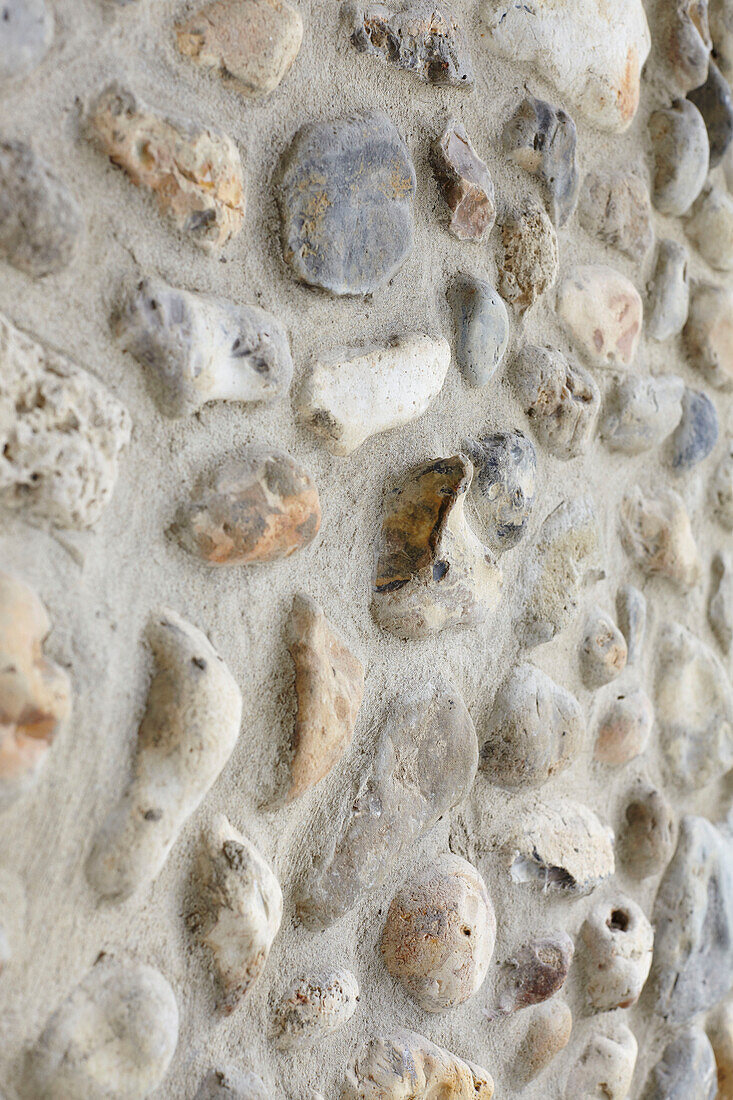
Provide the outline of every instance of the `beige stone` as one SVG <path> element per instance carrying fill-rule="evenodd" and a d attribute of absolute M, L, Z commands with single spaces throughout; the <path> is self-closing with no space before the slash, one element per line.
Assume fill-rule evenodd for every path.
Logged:
<path fill-rule="evenodd" d="M 642 910 L 634 901 L 620 894 L 616 894 L 595 904 L 581 929 L 586 982 L 586 994 L 592 1009 L 597 1012 L 611 1011 L 617 1008 L 629 1008 L 638 1001 L 651 968 L 654 936 L 652 927 Z"/>
<path fill-rule="evenodd" d="M 462 1059 L 415 1033 L 402 1029 L 387 1036 L 372 1038 L 356 1057 L 347 1075 L 341 1094 L 341 1100 L 406 1100 L 433 1097 L 443 1100 L 491 1100 L 494 1094 L 493 1078 L 484 1070 Z"/>
<path fill-rule="evenodd" d="M 639 293 L 627 278 L 612 268 L 601 265 L 588 265 L 574 268 L 560 286 L 558 293 L 557 310 L 561 321 L 591 361 L 598 366 L 630 366 L 634 361 L 642 331 L 643 307 Z"/>
<path fill-rule="evenodd" d="M 504 299 L 515 306 L 522 314 L 556 283 L 559 267 L 559 248 L 555 230 L 543 207 L 533 200 L 527 200 L 521 205 L 508 211 L 501 224 L 502 255 L 499 261 L 500 277 L 499 290 Z"/>
<path fill-rule="evenodd" d="M 340 969 L 321 973 L 312 978 L 300 978 L 292 982 L 278 1003 L 275 1015 L 274 1027 L 277 1047 L 286 1050 L 304 1049 L 313 1045 L 344 1027 L 355 1013 L 360 995 L 357 979 L 350 970 Z"/>
<path fill-rule="evenodd" d="M 688 235 L 709 265 L 720 272 L 733 272 L 733 197 L 724 189 L 714 184 L 708 184 L 694 203 L 689 214 L 686 227 Z"/>
<path fill-rule="evenodd" d="M 611 1017 L 590 1035 L 568 1078 L 564 1100 L 627 1100 L 631 1086 L 638 1052 L 637 1042 L 632 1032 L 621 1020 Z"/>
<path fill-rule="evenodd" d="M 570 1040 L 573 1022 L 571 1010 L 564 1000 L 554 999 L 546 1003 L 539 1005 L 534 1011 L 520 1048 L 515 1065 L 515 1073 L 519 1081 L 528 1082 L 533 1080 L 541 1074 L 567 1046 Z"/>
<path fill-rule="evenodd" d="M 733 387 L 733 292 L 727 288 L 702 283 L 693 289 L 688 320 L 684 330 L 684 338 L 694 366 L 700 370 L 709 382 L 721 389 L 727 390 Z"/>
<path fill-rule="evenodd" d="M 733 1100 L 733 1002 L 728 1001 L 715 1010 L 707 1024 L 707 1032 L 713 1048 L 717 1070 L 718 1089 L 717 1100 Z"/>
<path fill-rule="evenodd" d="M 622 543 L 629 557 L 647 574 L 663 576 L 685 590 L 694 587 L 702 577 L 702 566 L 692 530 L 689 516 L 683 500 L 674 490 L 663 487 L 647 494 L 638 485 L 626 493 L 622 501 L 620 515 Z"/>

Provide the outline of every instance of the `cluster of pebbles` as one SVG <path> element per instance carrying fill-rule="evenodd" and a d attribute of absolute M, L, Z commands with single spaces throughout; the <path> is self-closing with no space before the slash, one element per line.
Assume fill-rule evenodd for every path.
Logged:
<path fill-rule="evenodd" d="M 516 417 L 406 467 L 386 487 L 375 539 L 370 605 L 375 627 L 410 648 L 457 629 L 487 633 L 511 603 L 511 651 L 482 705 L 468 707 L 451 667 L 395 682 L 380 714 L 358 648 L 298 581 L 285 634 L 294 674 L 295 706 L 284 780 L 266 812 L 281 815 L 319 786 L 319 821 L 292 882 L 221 812 L 200 821 L 200 849 L 180 923 L 211 972 L 217 1016 L 235 1014 L 266 971 L 272 946 L 288 921 L 318 938 L 371 897 L 382 900 L 376 958 L 394 985 L 393 1011 L 332 1077 L 334 1100 L 509 1099 L 533 1084 L 565 1100 L 725 1100 L 733 1096 L 733 836 L 725 815 L 697 796 L 733 768 L 733 692 L 726 667 L 733 642 L 733 444 L 727 395 L 733 382 L 733 150 L 733 3 L 679 0 L 660 5 L 651 34 L 642 0 L 537 0 L 533 5 L 481 0 L 473 27 L 446 6 L 343 5 L 341 33 L 354 56 L 452 95 L 453 112 L 422 151 L 442 205 L 436 229 L 453 235 L 469 268 L 475 247 L 495 248 L 497 279 L 457 268 L 444 286 L 453 332 L 402 331 L 381 344 L 324 350 L 294 367 L 287 327 L 265 308 L 178 286 L 150 271 L 125 288 L 109 320 L 114 340 L 143 370 L 150 400 L 165 418 L 187 420 L 211 404 L 288 402 L 304 432 L 338 464 L 379 436 L 431 415 L 456 362 L 467 400 L 506 384 Z M 244 689 L 202 629 L 165 606 L 150 611 L 145 640 L 152 672 L 128 775 L 95 827 L 84 869 L 100 903 L 141 905 L 239 744 Z M 408 143 L 385 111 L 358 109 L 303 123 L 283 150 L 272 185 L 280 221 L 281 258 L 292 279 L 339 299 L 374 295 L 399 274 L 415 247 L 418 175 Z M 0 507 L 29 524 L 68 533 L 93 528 L 115 504 L 115 486 L 136 438 L 129 411 L 97 377 L 8 317 L 0 315 Z M 173 1097 L 164 1082 L 177 1048 L 182 991 L 136 955 L 134 939 L 100 956 L 29 1042 L 16 1090 L 26 1100 Z M 234 138 L 190 117 L 174 118 L 123 82 L 101 87 L 85 106 L 78 136 L 156 200 L 172 231 L 217 257 L 247 226 L 247 181 Z M 302 554 L 329 522 L 328 496 L 301 459 L 261 439 L 220 460 L 178 503 L 167 535 L 191 561 L 234 572 Z M 36 591 L 15 571 L 0 574 L 0 811 L 32 798 L 42 773 L 54 770 L 54 740 L 73 736 L 74 676 L 45 652 L 52 623 Z M 172 33 L 180 57 L 246 100 L 281 94 L 303 43 L 304 18 L 285 0 L 217 0 L 183 12 Z M 0 258 L 30 281 L 57 276 L 74 264 L 87 230 L 83 187 L 70 188 L 30 141 L 0 136 Z M 374 964 L 357 977 L 335 950 L 328 964 L 284 972 L 266 1024 L 272 1052 L 304 1051 L 353 1026 L 371 995 Z M 521 182 L 519 200 L 502 193 L 459 117 L 462 99 L 501 59 L 526 77 L 526 93 L 506 116 L 496 153 Z M 0 81 L 23 80 L 53 60 L 55 18 L 47 0 L 2 0 Z M 286 1069 L 248 1063 L 246 1047 L 193 1085 L 197 1100 L 291 1096 Z M 515 1056 L 496 1067 L 453 1027 L 455 1053 L 421 1033 L 474 998 L 481 1003 L 487 1037 L 520 1017 Z M 634 125 L 648 58 L 659 74 L 640 161 L 582 172 L 582 143 Z M 557 478 L 596 453 L 625 481 L 617 515 L 602 497 L 567 491 L 549 512 L 539 490 L 548 468 Z M 630 769 L 620 821 L 607 821 L 571 774 L 582 759 L 608 777 Z M 0 966 L 10 965 L 22 934 L 23 882 L 5 870 L 0 877 Z M 570 636 L 583 689 L 575 694 L 542 668 L 541 646 Z M 500 899 L 532 890 L 546 903 L 547 920 L 507 930 Z M 500 796 L 508 808 L 503 830 L 481 842 L 462 807 Z M 409 857 L 438 822 L 454 820 L 449 846 L 409 870 Z M 685 356 L 681 372 L 644 368 L 646 346 L 667 343 Z M 720 532 L 714 546 L 699 546 L 694 508 L 707 507 Z M 637 1003 L 657 1030 L 650 1060 L 633 1031 Z M 593 247 L 565 261 L 562 235 L 573 222 Z M 696 626 L 666 616 L 666 588 L 699 616 Z M 366 709 L 374 736 L 355 758 L 349 746 Z M 554 326 L 541 337 L 533 318 L 540 302 L 553 308 Z M 635 770 L 652 747 L 663 765 L 659 774 Z M 661 460 L 665 478 L 646 479 L 643 456 Z M 610 571 L 609 541 L 625 554 L 626 569 Z M 538 81 L 553 101 L 530 94 Z"/>

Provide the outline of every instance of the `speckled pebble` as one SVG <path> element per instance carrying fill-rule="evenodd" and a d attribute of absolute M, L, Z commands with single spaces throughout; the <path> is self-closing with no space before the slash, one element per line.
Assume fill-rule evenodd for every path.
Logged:
<path fill-rule="evenodd" d="M 500 554 L 515 547 L 525 535 L 535 500 L 537 476 L 537 461 L 534 445 L 521 431 L 513 430 L 485 436 L 476 441 L 467 441 L 466 450 L 474 464 L 476 473 L 468 495 L 483 524 L 487 544 Z"/>
<path fill-rule="evenodd" d="M 719 464 L 710 485 L 710 495 L 713 513 L 720 525 L 729 531 L 733 529 L 733 441 L 728 439 L 724 455 Z"/>
<path fill-rule="evenodd" d="M 520 313 L 524 313 L 556 283 L 559 269 L 559 249 L 555 230 L 543 208 L 533 200 L 525 200 L 522 205 L 508 211 L 502 220 L 501 229 L 501 253 L 499 261 L 500 281 L 499 289 L 504 299 L 514 305 Z"/>
<path fill-rule="evenodd" d="M 654 936 L 652 926 L 639 905 L 624 895 L 614 894 L 593 906 L 582 927 L 580 937 L 582 945 L 586 995 L 593 1012 L 607 1012 L 619 1008 L 629 1008 L 638 1001 L 651 967 Z"/>
<path fill-rule="evenodd" d="M 470 87 L 475 79 L 467 39 L 461 26 L 450 10 L 431 3 L 422 3 L 396 12 L 380 2 L 364 5 L 354 2 L 347 11 L 347 17 L 351 25 L 351 42 L 359 51 L 405 70 L 426 83 L 459 87 Z"/>
<path fill-rule="evenodd" d="M 572 363 L 559 351 L 548 348 L 526 345 L 515 361 L 511 376 L 514 391 L 538 439 L 555 457 L 565 461 L 582 456 L 587 450 L 593 436 L 600 407 L 600 390 L 592 375 L 578 363 Z"/>

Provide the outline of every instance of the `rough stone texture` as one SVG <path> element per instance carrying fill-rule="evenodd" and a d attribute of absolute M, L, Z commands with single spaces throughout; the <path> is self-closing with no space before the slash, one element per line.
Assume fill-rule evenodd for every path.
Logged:
<path fill-rule="evenodd" d="M 619 836 L 619 849 L 623 861 L 632 875 L 638 879 L 644 879 L 660 873 L 669 862 L 674 851 L 675 821 L 671 805 L 662 792 L 656 789 L 646 787 L 635 791 L 625 808 L 623 823 Z"/>
<path fill-rule="evenodd" d="M 539 889 L 575 897 L 587 895 L 614 874 L 615 866 L 612 830 L 602 824 L 593 812 L 581 804 L 560 799 L 552 804 L 533 802 L 530 811 L 525 813 L 521 825 L 505 846 L 511 881 L 516 884 L 532 884 Z"/>
<path fill-rule="evenodd" d="M 713 1049 L 717 1071 L 718 1100 L 730 1100 L 733 1093 L 733 1005 L 728 1001 L 716 1009 L 706 1024 L 709 1038 Z"/>
<path fill-rule="evenodd" d="M 733 96 L 728 82 L 722 75 L 715 62 L 710 60 L 708 78 L 704 85 L 689 94 L 689 98 L 699 110 L 705 122 L 709 138 L 710 168 L 715 167 L 721 162 L 733 140 Z"/>
<path fill-rule="evenodd" d="M 420 1098 L 444 1096 L 446 1100 L 491 1100 L 494 1094 L 493 1080 L 487 1071 L 454 1055 L 418 1034 L 404 1030 L 399 1030 L 388 1036 L 372 1039 L 356 1057 L 344 1083 L 340 1100 L 402 1100 L 409 1097 Z"/>
<path fill-rule="evenodd" d="M 709 183 L 705 187 L 691 209 L 686 226 L 688 235 L 708 264 L 718 271 L 727 272 L 733 271 L 733 197 L 714 183 Z"/>
<path fill-rule="evenodd" d="M 608 614 L 597 606 L 592 608 L 587 621 L 580 651 L 581 670 L 586 687 L 596 689 L 615 680 L 625 670 L 628 654 L 627 642 L 622 633 Z"/>
<path fill-rule="evenodd" d="M 131 420 L 126 410 L 98 380 L 61 355 L 42 346 L 0 315 L 0 507 L 19 512 L 29 522 L 49 522 L 59 527 L 83 529 L 96 523 L 111 500 L 118 474 L 119 458 L 131 435 Z"/>
<path fill-rule="evenodd" d="M 221 1070 L 216 1069 L 209 1072 L 204 1079 L 195 1095 L 194 1100 L 270 1100 L 271 1095 L 258 1075 L 248 1071 L 242 1071 L 231 1066 Z"/>
<path fill-rule="evenodd" d="M 441 137 L 433 146 L 433 161 L 434 171 L 446 203 L 450 211 L 450 230 L 459 240 L 482 240 L 494 225 L 496 214 L 494 187 L 488 167 L 475 151 L 462 124 L 452 119 Z"/>
<path fill-rule="evenodd" d="M 507 309 L 501 297 L 488 282 L 461 274 L 449 287 L 448 298 L 454 313 L 456 332 L 456 357 L 459 367 L 467 382 L 475 386 L 485 386 L 494 376 L 502 362 L 509 343 L 510 327 Z"/>
<path fill-rule="evenodd" d="M 674 490 L 665 488 L 646 494 L 638 485 L 624 496 L 621 504 L 620 525 L 622 543 L 631 560 L 649 576 L 663 576 L 682 589 L 688 589 L 697 585 L 701 577 L 702 566 L 684 501 Z"/>
<path fill-rule="evenodd" d="M 500 276 L 500 291 L 505 300 L 511 303 L 521 314 L 527 311 L 556 282 L 559 268 L 559 253 L 557 237 L 553 226 L 543 208 L 530 199 L 520 206 L 508 211 L 501 224 L 502 257 L 499 262 Z"/>
<path fill-rule="evenodd" d="M 423 3 L 396 11 L 385 5 L 352 3 L 347 9 L 347 17 L 351 24 L 351 42 L 359 51 L 403 69 L 427 83 L 468 88 L 473 83 L 474 77 L 467 39 L 460 24 L 449 10 L 430 3 Z"/>
<path fill-rule="evenodd" d="M 709 26 L 714 46 L 716 60 L 721 71 L 725 78 L 730 81 L 733 76 L 733 10 L 729 0 L 713 0 L 709 14 Z M 720 1100 L 728 1100 L 725 1095 Z"/>
<path fill-rule="evenodd" d="M 298 10 L 284 0 L 214 0 L 176 26 L 176 43 L 179 51 L 204 69 L 217 71 L 225 81 L 246 96 L 257 97 L 273 91 L 281 82 L 296 58 L 303 38 L 303 22 Z"/>
<path fill-rule="evenodd" d="M 608 449 L 628 455 L 637 455 L 659 446 L 673 433 L 682 416 L 682 403 L 685 387 L 682 379 L 673 375 L 662 375 L 658 377 L 631 375 L 619 379 L 606 395 L 601 427 L 601 436 Z"/>
<path fill-rule="evenodd" d="M 156 194 L 161 208 L 190 239 L 207 250 L 217 250 L 241 232 L 245 211 L 245 194 L 242 164 L 239 152 L 231 138 L 186 119 L 170 120 L 148 107 L 130 91 L 113 83 L 100 93 L 90 109 L 89 126 L 93 139 L 114 164 L 122 168 L 136 185 L 146 187 Z"/>
<path fill-rule="evenodd" d="M 594 905 L 581 929 L 581 937 L 586 978 L 586 994 L 591 1007 L 595 1012 L 606 1012 L 618 1008 L 629 1008 L 638 1001 L 651 968 L 654 932 L 642 909 L 632 900 L 622 895 L 616 894 Z"/>
<path fill-rule="evenodd" d="M 45 0 L 4 0 L 0 25 L 0 81 L 25 77 L 39 67 L 50 47 L 54 36 L 54 17 Z"/>
<path fill-rule="evenodd" d="M 562 460 L 577 458 L 587 450 L 595 428 L 601 401 L 599 388 L 591 374 L 578 364 L 571 364 L 560 351 L 528 345 L 522 349 L 511 375 L 515 393 L 539 441 L 556 457 Z"/>
<path fill-rule="evenodd" d="M 693 289 L 691 300 L 689 318 L 684 330 L 684 337 L 693 365 L 701 371 L 707 380 L 720 389 L 728 390 L 733 387 L 733 292 L 726 288 L 702 283 Z"/>
<path fill-rule="evenodd" d="M 645 182 L 635 173 L 610 173 L 605 171 L 586 174 L 580 193 L 578 204 L 578 219 L 585 229 L 604 243 L 617 249 L 637 262 L 642 262 L 654 242 L 649 193 Z"/>
<path fill-rule="evenodd" d="M 353 974 L 347 970 L 327 971 L 311 979 L 298 979 L 293 982 L 278 1003 L 275 1016 L 274 1027 L 278 1047 L 288 1050 L 305 1048 L 313 1045 L 345 1026 L 356 1011 L 359 999 L 359 985 Z"/>
<path fill-rule="evenodd" d="M 413 237 L 412 202 L 415 190 L 415 172 L 406 146 L 388 117 L 378 111 L 353 114 L 330 123 L 313 123 L 299 129 L 283 161 L 279 196 L 284 257 L 300 280 L 339 295 L 370 294 L 392 278 L 412 251 Z"/>
<path fill-rule="evenodd" d="M 651 1071 L 642 1094 L 642 1100 L 714 1100 L 719 1095 L 715 1059 L 710 1042 L 704 1031 L 698 1027 L 690 1027 L 671 1039 L 664 1049 L 661 1059 Z"/>
<path fill-rule="evenodd" d="M 476 441 L 467 441 L 465 448 L 474 463 L 475 473 L 469 495 L 483 525 L 487 544 L 499 554 L 515 547 L 524 538 L 535 501 L 537 474 L 536 450 L 531 442 L 521 431 L 514 430 L 486 436 Z"/>
<path fill-rule="evenodd" d="M 591 1034 L 580 1056 L 571 1070 L 564 1095 L 565 1100 L 626 1100 L 632 1083 L 638 1050 L 637 1042 L 633 1034 L 623 1022 L 612 1018 Z"/>
<path fill-rule="evenodd" d="M 561 285 L 558 293 L 557 308 L 559 317 L 581 349 L 596 366 L 616 365 L 627 367 L 633 365 L 642 330 L 643 306 L 637 290 L 627 278 L 611 268 L 600 265 L 575 267 Z"/>
<path fill-rule="evenodd" d="M 670 107 L 656 110 L 649 119 L 649 134 L 653 152 L 652 197 L 655 208 L 661 213 L 671 215 L 685 215 L 702 190 L 707 177 L 709 161 L 709 143 L 705 122 L 697 107 L 686 99 L 675 101 Z"/>
<path fill-rule="evenodd" d="M 574 121 L 565 111 L 542 100 L 527 96 L 505 126 L 503 134 L 504 147 L 511 159 L 526 171 L 536 176 L 544 185 L 548 192 L 550 217 L 556 226 L 563 226 L 571 216 L 578 198 L 579 178 L 576 153 L 577 133 Z"/>
<path fill-rule="evenodd" d="M 501 991 L 498 1004 L 498 1015 L 507 1015 L 524 1008 L 543 1003 L 553 997 L 564 986 L 574 955 L 574 944 L 568 933 L 560 931 L 523 945 L 507 963 L 500 979 Z"/>
<path fill-rule="evenodd" d="M 708 606 L 708 619 L 711 627 L 721 648 L 726 655 L 730 652 L 733 641 L 733 558 L 728 551 L 719 551 L 714 557 L 711 567 L 712 582 Z"/>
<path fill-rule="evenodd" d="M 660 241 L 654 278 L 650 286 L 646 309 L 646 334 L 658 341 L 665 341 L 681 333 L 688 319 L 690 296 L 690 288 L 688 274 L 689 255 L 686 248 L 675 241 L 668 239 Z"/>

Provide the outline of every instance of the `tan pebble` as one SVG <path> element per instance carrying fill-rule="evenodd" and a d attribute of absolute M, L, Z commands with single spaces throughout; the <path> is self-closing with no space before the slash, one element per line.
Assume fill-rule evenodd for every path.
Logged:
<path fill-rule="evenodd" d="M 585 178 L 580 192 L 578 204 L 578 218 L 584 229 L 604 243 L 617 249 L 635 261 L 641 262 L 652 246 L 654 239 L 651 217 L 651 207 L 648 188 L 640 176 L 632 170 L 621 173 L 591 172 Z"/>
<path fill-rule="evenodd" d="M 645 690 L 619 687 L 616 696 L 605 711 L 599 725 L 594 753 L 595 759 L 603 763 L 616 766 L 630 762 L 642 753 L 648 745 L 654 723 L 654 708 Z"/>
<path fill-rule="evenodd" d="M 681 497 L 673 490 L 661 487 L 648 495 L 637 485 L 624 496 L 621 506 L 621 539 L 627 554 L 646 574 L 664 576 L 683 589 L 693 588 L 701 580 L 702 566 L 686 507 Z"/>
<path fill-rule="evenodd" d="M 684 339 L 694 366 L 702 372 L 709 382 L 721 389 L 727 390 L 733 387 L 733 292 L 726 288 L 702 283 L 693 288 L 688 321 L 684 329 Z"/>
<path fill-rule="evenodd" d="M 595 1012 L 606 1012 L 618 1008 L 629 1008 L 638 1001 L 651 968 L 654 937 L 652 926 L 639 906 L 624 895 L 616 895 L 595 904 L 581 929 L 588 1001 Z"/>
<path fill-rule="evenodd" d="M 565 1100 L 627 1100 L 631 1086 L 638 1052 L 637 1042 L 633 1034 L 625 1024 L 615 1018 L 611 1018 L 590 1035 L 571 1071 L 566 1085 Z"/>
<path fill-rule="evenodd" d="M 515 363 L 511 378 L 514 391 L 539 441 L 556 457 L 565 461 L 581 456 L 587 451 L 594 433 L 601 402 L 599 387 L 589 372 L 579 364 L 570 362 L 560 351 L 527 344 L 521 351 Z"/>
<path fill-rule="evenodd" d="M 527 1083 L 538 1077 L 554 1060 L 560 1052 L 566 1048 L 570 1040 L 573 1021 L 571 1011 L 566 1002 L 558 999 L 542 1004 L 534 1010 L 515 1062 L 515 1073 L 520 1081 Z"/>
<path fill-rule="evenodd" d="M 354 975 L 349 970 L 342 969 L 324 972 L 313 978 L 300 978 L 292 983 L 279 1002 L 275 1014 L 276 1045 L 282 1049 L 299 1049 L 309 1047 L 344 1027 L 356 1011 L 359 999 L 359 985 Z"/>
<path fill-rule="evenodd" d="M 559 267 L 559 253 L 557 237 L 553 226 L 543 207 L 533 200 L 528 200 L 523 205 L 508 212 L 501 225 L 501 237 L 502 251 L 499 262 L 500 278 L 499 290 L 503 298 L 523 313 L 556 283 Z"/>
<path fill-rule="evenodd" d="M 711 483 L 710 492 L 713 513 L 719 524 L 727 530 L 733 530 L 733 440 L 728 439 L 724 455 L 719 464 Z"/>
<path fill-rule="evenodd" d="M 597 688 L 609 683 L 618 677 L 626 666 L 628 653 L 626 639 L 608 614 L 596 606 L 590 611 L 581 645 L 580 656 L 581 669 L 585 685 L 591 688 Z"/>
<path fill-rule="evenodd" d="M 454 120 L 448 125 L 439 141 L 435 143 L 433 150 L 434 171 L 450 213 L 450 230 L 457 238 L 463 240 L 482 240 L 493 226 L 496 216 L 494 185 L 488 168 L 475 151 L 466 131 L 462 124 Z"/>
<path fill-rule="evenodd" d="M 714 556 L 711 568 L 712 585 L 708 605 L 708 620 L 719 644 L 724 653 L 729 654 L 733 640 L 733 559 L 728 551 L 720 551 Z"/>
<path fill-rule="evenodd" d="M 634 361 L 642 331 L 643 307 L 639 293 L 626 277 L 609 267 L 601 265 L 589 265 L 573 268 L 558 290 L 557 311 L 561 321 L 591 361 L 598 366 L 631 366 Z"/>
<path fill-rule="evenodd" d="M 708 0 L 670 0 L 667 6 L 668 31 L 667 44 L 667 56 L 673 81 L 679 90 L 685 94 L 703 85 L 707 77 L 712 44 L 708 19 Z"/>
<path fill-rule="evenodd" d="M 494 1080 L 485 1070 L 460 1058 L 418 1034 L 400 1028 L 388 1036 L 372 1038 L 356 1057 L 349 1070 L 341 1094 L 341 1100 L 424 1100 L 431 1096 L 441 1100 L 491 1100 L 494 1094 Z"/>
<path fill-rule="evenodd" d="M 552 803 L 540 803 L 535 799 L 522 813 L 519 824 L 507 840 L 504 850 L 512 882 L 516 884 L 531 884 L 543 892 L 551 892 L 572 897 L 587 895 L 614 874 L 615 866 L 612 830 L 604 825 L 589 808 L 579 803 L 560 799 Z"/>
<path fill-rule="evenodd" d="M 707 1023 L 707 1032 L 713 1048 L 717 1070 L 718 1091 L 717 1100 L 733 1100 L 733 1002 L 729 1001 L 716 1009 Z"/>
<path fill-rule="evenodd" d="M 625 809 L 624 819 L 619 838 L 619 848 L 624 862 L 633 876 L 638 879 L 644 879 L 661 872 L 669 862 L 674 850 L 674 815 L 669 802 L 661 791 L 650 788 L 643 788 L 634 792 Z"/>
<path fill-rule="evenodd" d="M 688 235 L 710 266 L 719 271 L 726 272 L 733 271 L 733 197 L 725 190 L 713 184 L 708 184 L 693 205 L 688 217 L 686 228 Z"/>
<path fill-rule="evenodd" d="M 502 989 L 499 997 L 498 1014 L 507 1015 L 521 1009 L 545 1002 L 554 996 L 564 986 L 574 955 L 574 944 L 567 932 L 559 931 L 522 945 L 506 965 L 501 982 Z"/>

